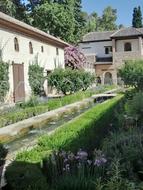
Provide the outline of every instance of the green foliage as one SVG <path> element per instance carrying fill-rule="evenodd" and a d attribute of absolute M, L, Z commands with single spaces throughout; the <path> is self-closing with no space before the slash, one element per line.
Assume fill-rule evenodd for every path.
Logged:
<path fill-rule="evenodd" d="M 143 134 L 141 129 L 136 129 L 138 128 L 127 131 L 124 131 L 112 133 L 108 138 L 107 137 L 103 144 L 103 150 L 108 158 L 111 160 L 115 159 L 119 159 L 120 161 L 121 168 L 123 169 L 123 173 L 122 171 L 123 176 L 127 178 L 134 179 L 142 180 L 143 178 L 143 173 L 142 175 L 143 167 L 143 161 L 142 163 L 143 157 Z"/>
<path fill-rule="evenodd" d="M 128 100 L 125 106 L 126 113 L 134 119 L 138 121 L 143 121 L 142 117 L 143 113 L 143 92 L 138 92 L 140 93 L 136 93 L 131 100 Z"/>
<path fill-rule="evenodd" d="M 90 15 L 86 16 L 86 32 L 103 31 L 108 31 L 117 29 L 117 26 L 115 22 L 116 22 L 117 16 L 117 10 L 112 8 L 112 7 L 109 6 L 105 8 L 101 17 L 98 16 L 96 12 L 94 12 Z"/>
<path fill-rule="evenodd" d="M 126 190 L 124 189 L 129 190 L 135 190 L 135 184 L 131 182 L 130 182 L 125 178 L 123 178 L 122 174 L 122 170 L 120 164 L 121 163 L 117 160 L 113 160 L 113 161 L 110 166 L 110 169 L 108 171 L 108 175 L 110 175 L 110 176 L 106 183 L 105 184 L 105 190 Z"/>
<path fill-rule="evenodd" d="M 35 107 L 41 104 L 40 103 L 40 102 L 36 96 L 31 96 L 29 100 L 21 103 L 16 105 L 18 106 L 17 107 L 23 108 L 23 109 L 31 107 Z"/>
<path fill-rule="evenodd" d="M 21 104 L 21 107 L 19 104 L 14 110 L 4 113 L 3 112 L 0 116 L 0 127 L 3 127 L 7 125 L 12 124 L 17 122 L 37 115 L 63 106 L 79 101 L 80 101 L 86 98 L 90 97 L 94 94 L 100 93 L 104 92 L 113 88 L 113 86 L 103 86 L 96 88 L 96 89 L 79 92 L 78 92 L 74 94 L 70 95 L 55 99 L 48 100 L 47 102 L 41 103 L 37 102 L 37 98 L 35 99 L 32 98 L 32 101 L 29 101 Z"/>
<path fill-rule="evenodd" d="M 9 89 L 9 64 L 4 62 L 1 60 L 0 61 L 0 102 L 3 102 L 6 95 Z"/>
<path fill-rule="evenodd" d="M 34 169 L 31 163 L 36 163 L 41 161 L 44 157 L 50 153 L 50 150 L 58 149 L 73 150 L 77 150 L 80 148 L 84 147 L 87 149 L 92 149 L 92 151 L 96 144 L 98 146 L 101 140 L 104 136 L 105 133 L 106 135 L 108 130 L 107 124 L 111 119 L 113 117 L 114 109 L 118 103 L 122 98 L 122 96 L 119 96 L 105 103 L 96 106 L 83 114 L 78 118 L 69 123 L 64 125 L 63 127 L 59 129 L 52 135 L 50 137 L 46 136 L 41 137 L 39 140 L 38 146 L 32 149 L 18 154 L 16 160 L 13 165 L 9 166 L 6 172 L 6 178 L 10 187 L 15 188 L 26 190 L 27 187 L 35 189 L 39 189 L 46 188 L 45 183 L 45 178 L 43 178 L 42 173 L 34 167 Z M 78 181 L 74 176 L 66 179 L 65 183 L 62 182 L 59 187 L 62 189 L 67 187 L 69 181 L 69 189 L 73 187 L 73 186 L 81 189 L 81 187 L 85 188 L 90 189 L 89 187 L 93 187 L 92 179 L 85 178 L 78 178 L 77 177 Z M 69 180 L 70 178 L 70 183 Z"/>
<path fill-rule="evenodd" d="M 132 26 L 136 28 L 141 28 L 142 26 L 142 16 L 141 7 L 139 6 L 137 7 L 135 7 L 133 11 L 133 17 L 132 22 Z"/>
<path fill-rule="evenodd" d="M 51 73 L 48 77 L 48 81 L 49 85 L 56 88 L 58 92 L 61 92 L 66 95 L 66 94 L 70 93 L 70 94 L 78 91 L 82 89 L 85 90 L 92 84 L 93 84 L 95 78 L 94 77 L 94 76 L 87 72 L 81 71 L 81 70 L 61 69 L 55 69 L 53 73 Z"/>
<path fill-rule="evenodd" d="M 17 159 L 20 161 L 20 160 L 25 161 L 39 162 L 41 158 L 45 154 L 47 154 L 47 150 L 48 151 L 56 149 L 60 149 L 71 150 L 76 151 L 81 148 L 91 149 L 93 150 L 95 146 L 96 143 L 97 147 L 100 143 L 102 138 L 103 138 L 104 134 L 107 134 L 107 132 L 110 127 L 109 125 L 107 128 L 107 124 L 113 117 L 113 111 L 119 101 L 121 101 L 122 96 L 119 96 L 105 103 L 96 106 L 83 114 L 79 117 L 75 119 L 71 122 L 66 124 L 55 132 L 54 134 L 50 136 L 50 137 L 46 135 L 42 136 L 39 140 L 38 147 L 37 147 L 30 151 L 26 151 L 18 155 Z"/>
<path fill-rule="evenodd" d="M 0 166 L 2 166 L 4 164 L 6 156 L 7 156 L 8 150 L 2 145 L 4 144 L 0 144 Z"/>
<path fill-rule="evenodd" d="M 109 5 L 108 7 L 104 9 L 102 17 L 100 21 L 99 30 L 106 31 L 114 30 L 117 29 L 116 22 L 115 24 L 117 17 L 117 11 L 116 9 L 112 9 L 111 5 L 110 7 Z"/>
<path fill-rule="evenodd" d="M 8 188 L 12 190 L 48 190 L 47 186 L 48 186 L 45 178 L 41 171 L 40 166 L 39 166 L 35 164 L 26 163 L 22 162 L 13 162 L 12 164 L 7 167 L 6 176 L 6 177 L 8 181 Z"/>
<path fill-rule="evenodd" d="M 23 21 L 28 22 L 28 15 L 26 13 L 26 7 L 22 2 L 21 0 L 1 0 L 0 3 L 0 11 L 11 16 Z"/>
<path fill-rule="evenodd" d="M 42 169 L 47 178 L 48 184 L 50 184 L 53 189 L 61 189 L 65 186 L 66 189 L 68 184 L 67 182 L 72 181 L 69 185 L 69 189 L 73 188 L 78 189 L 82 188 L 87 189 L 91 186 L 94 187 L 94 183 L 91 183 L 91 179 L 96 178 L 96 176 L 101 176 L 104 172 L 104 168 L 107 162 L 107 161 L 102 151 L 98 150 L 94 150 L 92 154 L 90 156 L 86 151 L 80 150 L 78 152 L 74 154 L 73 152 L 69 151 L 68 152 L 64 151 L 55 151 L 51 153 L 48 157 L 44 158 L 41 165 L 42 165 Z M 61 183 L 62 179 L 66 179 L 62 184 Z M 76 181 L 75 181 L 74 177 L 76 177 Z M 74 182 L 76 182 L 76 183 L 74 186 Z"/>
<path fill-rule="evenodd" d="M 74 42 L 74 34 L 73 36 L 75 26 L 75 22 L 73 12 L 73 10 L 68 10 L 72 8 L 68 6 L 67 10 L 62 4 L 54 3 L 49 3 L 47 2 L 39 6 L 37 6 L 34 10 L 34 20 L 33 25 L 45 31 L 45 32 L 49 31 L 50 33 L 51 34 L 64 40 L 70 42 Z"/>
<path fill-rule="evenodd" d="M 133 61 L 127 61 L 124 65 L 119 71 L 119 75 L 120 75 L 126 86 L 127 85 L 134 87 L 138 90 L 143 90 L 143 61 L 141 60 L 137 60 Z"/>
<path fill-rule="evenodd" d="M 44 68 L 41 67 L 37 64 L 39 63 L 34 63 L 30 65 L 29 64 L 29 69 L 28 73 L 29 77 L 29 83 L 31 87 L 32 91 L 34 95 L 39 95 L 37 96 L 41 95 L 42 92 L 43 94 L 44 89 L 44 85 L 43 87 L 45 79 L 44 76 Z"/>

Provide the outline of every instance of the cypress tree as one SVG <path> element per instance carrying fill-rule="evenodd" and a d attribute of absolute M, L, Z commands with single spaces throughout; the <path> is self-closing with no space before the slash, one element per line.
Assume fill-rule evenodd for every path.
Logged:
<path fill-rule="evenodd" d="M 133 15 L 132 26 L 136 28 L 138 28 L 142 27 L 142 16 L 141 7 L 139 6 L 140 7 L 135 7 L 133 11 Z"/>

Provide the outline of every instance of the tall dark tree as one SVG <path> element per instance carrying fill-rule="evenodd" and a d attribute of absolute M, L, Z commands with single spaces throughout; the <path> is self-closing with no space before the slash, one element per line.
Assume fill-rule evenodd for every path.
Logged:
<path fill-rule="evenodd" d="M 82 1 L 80 0 L 75 0 L 74 5 L 74 10 L 75 26 L 75 32 L 74 30 L 75 41 L 81 40 L 79 39 L 81 38 L 83 33 L 83 29 L 85 28 L 86 22 L 86 21 L 84 17 L 84 13 L 82 11 Z"/>
<path fill-rule="evenodd" d="M 26 22 L 27 21 L 26 8 L 26 7 L 22 1 L 23 0 L 0 0 L 0 11 L 13 17 Z"/>
<path fill-rule="evenodd" d="M 15 16 L 16 14 L 16 10 L 15 7 L 16 9 L 14 2 L 11 0 L 0 0 L 0 11 L 11 16 Z"/>
<path fill-rule="evenodd" d="M 132 26 L 136 28 L 139 28 L 143 26 L 142 23 L 142 16 L 141 7 L 139 6 L 137 7 L 135 7 L 133 11 L 133 17 L 132 22 Z"/>

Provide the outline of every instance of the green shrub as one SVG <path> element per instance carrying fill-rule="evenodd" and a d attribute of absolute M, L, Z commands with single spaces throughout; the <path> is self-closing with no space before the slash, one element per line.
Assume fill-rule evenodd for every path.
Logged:
<path fill-rule="evenodd" d="M 0 59 L 0 102 L 3 102 L 6 95 L 9 89 L 9 64 L 4 62 Z"/>
<path fill-rule="evenodd" d="M 70 94 L 78 91 L 82 89 L 85 90 L 93 84 L 95 80 L 95 77 L 89 73 L 87 72 L 82 71 L 84 70 L 79 70 L 65 69 L 57 68 L 59 69 L 55 69 L 53 73 L 51 73 L 48 77 L 48 81 L 49 85 L 57 89 L 58 92 L 61 92 L 66 95 L 66 94 L 70 93 Z"/>
<path fill-rule="evenodd" d="M 43 94 L 44 89 L 44 85 L 43 87 L 45 79 L 44 76 L 44 68 L 40 67 L 37 62 L 35 63 L 34 63 L 30 65 L 29 64 L 29 69 L 28 73 L 29 77 L 29 83 L 31 88 L 34 95 L 39 95 L 37 96 L 41 95 L 42 92 Z"/>
<path fill-rule="evenodd" d="M 38 165 L 34 164 L 27 163 L 23 162 L 18 162 L 14 161 L 12 164 L 7 167 L 6 176 L 6 177 L 8 181 L 8 188 L 11 190 L 48 190 L 48 185 L 46 181 L 46 179 L 42 173 L 40 168 Z"/>
<path fill-rule="evenodd" d="M 50 149 L 59 149 L 72 150 L 76 151 L 80 148 L 87 148 L 94 149 L 95 145 L 99 145 L 101 141 L 101 140 L 107 132 L 111 126 L 107 126 L 112 122 L 114 110 L 117 105 L 121 99 L 122 95 L 121 95 L 105 103 L 97 105 L 77 118 L 66 124 L 61 128 L 57 130 L 54 134 L 49 137 L 50 136 L 45 136 L 40 138 L 39 141 L 39 146 Z"/>
<path fill-rule="evenodd" d="M 22 153 L 18 154 L 17 159 L 20 160 L 28 162 L 38 162 L 42 159 L 43 155 L 47 154 L 47 151 L 54 150 L 64 149 L 65 150 L 76 151 L 81 148 L 86 148 L 86 150 L 93 150 L 96 144 L 98 147 L 101 141 L 107 133 L 109 131 L 110 125 L 108 127 L 108 123 L 112 122 L 112 121 L 114 110 L 117 105 L 120 101 L 121 101 L 122 97 L 121 95 L 105 103 L 103 103 L 94 107 L 77 118 L 68 123 L 64 125 L 59 129 L 57 129 L 55 133 L 53 135 L 49 136 L 45 135 L 40 138 L 37 147 L 30 151 L 26 151 Z"/>
<path fill-rule="evenodd" d="M 17 106 L 24 109 L 28 107 L 34 107 L 40 104 L 39 99 L 38 101 L 38 97 L 34 96 L 31 96 L 29 100 L 21 103 L 19 104 L 17 104 Z"/>
<path fill-rule="evenodd" d="M 127 114 L 133 118 L 135 120 L 140 121 L 138 122 L 143 121 L 143 117 L 142 119 L 143 113 L 143 92 L 138 92 L 140 93 L 136 93 L 130 101 L 129 99 L 125 105 L 125 109 Z"/>
<path fill-rule="evenodd" d="M 119 70 L 119 74 L 126 85 L 129 85 L 136 88 L 138 90 L 143 90 L 143 60 L 137 60 L 133 61 L 126 61 L 126 62 L 123 67 Z"/>
<path fill-rule="evenodd" d="M 114 160 L 111 164 L 109 170 L 107 172 L 106 177 L 106 181 L 107 181 L 104 185 L 105 190 L 135 190 L 136 188 L 135 189 L 135 184 L 132 182 L 131 182 L 122 176 L 122 170 L 120 166 L 120 164 L 118 160 Z"/>
<path fill-rule="evenodd" d="M 138 178 L 138 180 L 143 180 L 143 156 L 143 134 L 141 129 L 136 128 L 128 131 L 124 131 L 118 132 L 112 134 L 104 141 L 103 146 L 103 150 L 105 153 L 108 159 L 112 160 L 113 159 L 117 159 L 117 157 L 120 161 L 120 164 L 124 170 L 123 174 L 124 174 L 125 177 L 132 179 Z"/>

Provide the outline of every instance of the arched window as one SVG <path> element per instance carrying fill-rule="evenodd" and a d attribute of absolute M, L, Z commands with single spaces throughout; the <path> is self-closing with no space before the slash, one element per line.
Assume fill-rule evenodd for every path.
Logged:
<path fill-rule="evenodd" d="M 41 51 L 43 54 L 44 50 L 44 47 L 42 45 L 41 47 Z"/>
<path fill-rule="evenodd" d="M 32 42 L 29 42 L 29 53 L 32 54 L 33 54 L 33 49 Z"/>
<path fill-rule="evenodd" d="M 19 45 L 18 40 L 15 36 L 14 41 L 14 47 L 15 51 L 19 52 Z"/>
<path fill-rule="evenodd" d="M 109 85 L 113 84 L 112 74 L 110 72 L 106 72 L 104 78 L 104 84 L 111 84 Z"/>
<path fill-rule="evenodd" d="M 128 42 L 124 44 L 124 51 L 132 51 L 131 43 L 129 42 Z"/>

